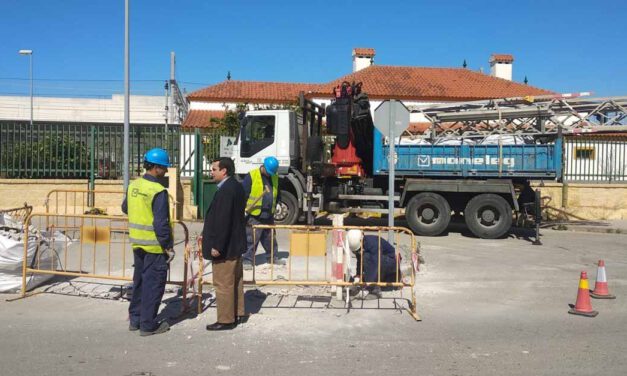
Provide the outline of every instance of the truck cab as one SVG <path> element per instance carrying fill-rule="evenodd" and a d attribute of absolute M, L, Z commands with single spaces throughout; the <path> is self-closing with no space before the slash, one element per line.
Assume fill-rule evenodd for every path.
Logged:
<path fill-rule="evenodd" d="M 233 157 L 236 175 L 242 178 L 252 170 L 262 165 L 265 158 L 269 156 L 275 156 L 279 162 L 279 168 L 278 172 L 281 192 L 281 200 L 278 204 L 275 214 L 275 221 L 280 224 L 292 224 L 296 222 L 301 212 L 299 208 L 302 207 L 303 195 L 301 188 L 305 179 L 295 168 L 299 162 L 299 144 L 297 117 L 296 112 L 289 110 L 253 110 L 246 112 L 240 123 L 240 130 L 233 147 Z"/>
<path fill-rule="evenodd" d="M 261 110 L 247 112 L 241 123 L 241 127 L 233 149 L 236 174 L 243 175 L 260 166 L 266 157 L 273 156 L 278 159 L 280 167 L 279 173 L 286 173 L 295 153 L 293 144 L 290 140 L 295 138 L 293 134 L 296 129 L 296 119 L 294 111 L 284 110 Z"/>

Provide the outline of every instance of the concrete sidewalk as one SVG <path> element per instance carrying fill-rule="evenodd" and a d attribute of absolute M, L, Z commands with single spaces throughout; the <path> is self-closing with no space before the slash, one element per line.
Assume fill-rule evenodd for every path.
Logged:
<path fill-rule="evenodd" d="M 544 228 L 549 228 L 555 230 L 567 231 L 586 232 L 617 234 L 627 235 L 627 220 L 591 221 L 564 221 L 544 222 L 542 226 Z"/>

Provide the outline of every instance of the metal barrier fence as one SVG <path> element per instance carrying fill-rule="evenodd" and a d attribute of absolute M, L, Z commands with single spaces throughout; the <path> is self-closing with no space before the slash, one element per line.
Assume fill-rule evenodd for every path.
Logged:
<path fill-rule="evenodd" d="M 132 281 L 133 269 L 133 254 L 128 237 L 128 219 L 123 217 L 88 215 L 42 214 L 33 213 L 24 222 L 24 259 L 22 269 L 22 282 L 21 297 L 27 297 L 27 283 L 28 275 L 40 274 L 110 280 Z M 187 282 L 189 267 L 188 263 L 190 250 L 188 227 L 182 222 L 175 222 L 175 249 L 179 255 L 170 266 L 167 283 L 182 286 L 183 312 L 188 309 Z M 182 238 L 183 250 L 176 240 Z"/>
<path fill-rule="evenodd" d="M 265 278 L 259 274 L 257 267 L 253 267 L 252 279 L 246 280 L 247 272 L 244 276 L 244 284 L 260 286 L 272 285 L 291 286 L 327 286 L 340 289 L 352 287 L 361 288 L 375 286 L 399 289 L 402 297 L 404 287 L 410 287 L 410 294 L 408 311 L 414 319 L 421 320 L 416 310 L 415 275 L 419 265 L 419 249 L 413 233 L 409 229 L 401 227 L 311 226 L 285 225 L 255 225 L 253 229 L 272 229 L 270 261 L 274 259 L 274 238 L 276 229 L 291 230 L 289 241 L 289 258 L 286 266 L 287 270 L 281 270 L 281 276 L 277 272 L 281 267 L 271 262 L 269 275 Z M 346 230 L 361 229 L 366 235 L 374 233 L 380 239 L 390 231 L 394 234 L 391 243 L 395 244 L 396 266 L 393 281 L 382 281 L 382 273 L 381 240 L 378 244 L 377 273 L 377 281 L 350 280 L 351 264 L 345 237 Z M 202 312 L 202 285 L 212 285 L 212 281 L 204 280 L 205 273 L 200 240 L 190 254 L 199 266 L 197 288 L 194 294 L 198 300 L 198 312 Z M 355 273 L 363 276 L 364 261 Z M 363 239 L 360 257 L 364 260 Z M 348 291 L 346 291 L 347 304 L 350 304 Z M 402 272 L 410 274 L 404 276 Z M 327 251 L 331 248 L 332 252 Z"/>
<path fill-rule="evenodd" d="M 627 135 L 623 136 L 606 136 L 600 135 L 595 137 L 586 136 L 570 137 L 565 138 L 564 147 L 564 158 L 565 162 L 564 175 L 565 181 L 574 182 L 607 183 L 627 183 Z"/>
<path fill-rule="evenodd" d="M 89 178 L 92 170 L 96 178 L 113 179 L 121 178 L 123 173 L 123 124 L 47 123 L 35 122 L 32 126 L 27 122 L 0 122 L 0 178 Z M 129 153 L 130 157 L 130 172 L 137 175 L 141 174 L 143 154 L 150 148 L 161 147 L 169 151 L 174 164 L 178 164 L 180 127 L 176 125 L 165 126 L 159 125 L 131 124 L 130 129 Z"/>
<path fill-rule="evenodd" d="M 122 216 L 121 207 L 124 196 L 124 192 L 120 190 L 90 190 L 86 189 L 70 190 L 56 189 L 48 192 L 45 201 L 45 212 L 47 213 L 75 215 L 80 214 L 90 214 L 107 215 L 105 208 L 113 206 L 120 211 L 115 213 Z M 172 218 L 176 218 L 176 200 L 169 194 L 170 213 Z"/>
<path fill-rule="evenodd" d="M 0 215 L 5 214 L 9 215 L 15 220 L 23 223 L 26 219 L 31 213 L 34 207 L 27 205 L 25 202 L 24 206 L 16 208 L 4 209 L 0 210 Z"/>

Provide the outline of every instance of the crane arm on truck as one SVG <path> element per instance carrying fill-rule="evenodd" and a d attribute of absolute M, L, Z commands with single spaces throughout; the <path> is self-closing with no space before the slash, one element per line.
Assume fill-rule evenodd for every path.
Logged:
<path fill-rule="evenodd" d="M 627 97 L 588 98 L 585 92 L 575 94 L 561 94 L 532 97 L 530 96 L 467 102 L 461 103 L 418 106 L 409 106 L 410 112 L 422 114 L 432 125 L 428 133 L 433 138 L 456 136 L 484 136 L 494 134 L 513 134 L 535 136 L 556 134 L 560 132 L 567 134 L 582 132 L 611 132 L 627 130 L 626 124 L 627 114 Z"/>

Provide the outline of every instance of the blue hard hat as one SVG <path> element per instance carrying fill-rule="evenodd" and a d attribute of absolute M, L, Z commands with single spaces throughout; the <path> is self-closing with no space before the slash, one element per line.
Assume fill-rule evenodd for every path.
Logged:
<path fill-rule="evenodd" d="M 167 167 L 171 167 L 169 156 L 166 150 L 159 148 L 153 148 L 147 152 L 144 156 L 144 161 L 154 164 Z"/>
<path fill-rule="evenodd" d="M 272 176 L 276 174 L 279 166 L 279 164 L 278 160 L 274 157 L 270 156 L 265 158 L 263 164 L 266 171 L 270 176 Z"/>

